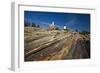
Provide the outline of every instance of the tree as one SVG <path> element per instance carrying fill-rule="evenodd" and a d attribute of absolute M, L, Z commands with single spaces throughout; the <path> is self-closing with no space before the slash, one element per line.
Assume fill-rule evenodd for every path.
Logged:
<path fill-rule="evenodd" d="M 24 20 L 24 25 L 25 27 L 30 25 L 30 23 Z"/>
<path fill-rule="evenodd" d="M 41 26 L 37 25 L 38 28 Z"/>
<path fill-rule="evenodd" d="M 86 35 L 84 34 L 89 34 L 91 33 L 87 31 L 83 31 L 80 33 Z"/>
<path fill-rule="evenodd" d="M 36 24 L 34 23 L 32 23 L 32 27 L 36 27 Z"/>
<path fill-rule="evenodd" d="M 59 30 L 58 26 L 57 28 L 56 26 L 56 30 Z"/>
<path fill-rule="evenodd" d="M 78 29 L 74 30 L 77 32 L 78 32 Z"/>

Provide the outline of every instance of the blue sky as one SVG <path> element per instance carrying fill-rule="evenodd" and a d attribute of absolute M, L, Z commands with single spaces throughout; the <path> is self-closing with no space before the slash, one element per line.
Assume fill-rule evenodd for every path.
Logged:
<path fill-rule="evenodd" d="M 24 11 L 24 20 L 26 21 L 35 23 L 40 25 L 40 27 L 45 28 L 47 28 L 50 23 L 52 23 L 52 21 L 54 21 L 56 26 L 60 28 L 61 29 L 63 29 L 63 26 L 65 26 L 70 29 L 72 30 L 76 30 L 76 29 L 80 31 L 86 31 L 90 32 L 90 14 L 86 14 L 74 13 L 65 13 L 51 12 L 46 12 L 32 11 Z"/>

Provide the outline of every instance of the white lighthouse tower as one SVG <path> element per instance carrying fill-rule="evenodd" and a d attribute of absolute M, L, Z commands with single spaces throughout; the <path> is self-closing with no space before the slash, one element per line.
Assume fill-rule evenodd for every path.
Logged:
<path fill-rule="evenodd" d="M 52 23 L 52 26 L 56 26 L 54 24 L 54 20 Z"/>
<path fill-rule="evenodd" d="M 64 25 L 64 29 L 67 29 L 66 25 L 65 27 Z"/>

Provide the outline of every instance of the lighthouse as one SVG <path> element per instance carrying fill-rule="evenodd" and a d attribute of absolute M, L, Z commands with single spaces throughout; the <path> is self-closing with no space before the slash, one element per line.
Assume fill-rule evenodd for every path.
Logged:
<path fill-rule="evenodd" d="M 65 25 L 63 29 L 65 29 L 63 30 L 67 29 Z"/>
<path fill-rule="evenodd" d="M 55 26 L 54 23 L 55 22 L 52 22 L 52 26 Z"/>

